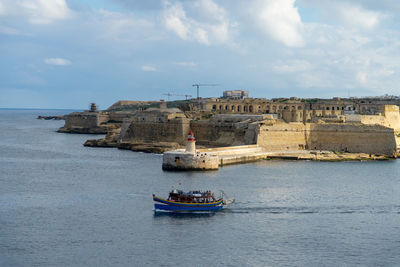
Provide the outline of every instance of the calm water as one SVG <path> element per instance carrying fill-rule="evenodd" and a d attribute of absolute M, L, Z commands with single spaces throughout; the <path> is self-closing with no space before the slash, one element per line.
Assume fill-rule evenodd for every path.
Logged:
<path fill-rule="evenodd" d="M 37 115 L 65 114 L 65 111 L 20 111 L 0 110 L 0 266 L 272 266 L 400 266 L 400 161 L 324 163 L 316 162 L 270 161 L 224 167 L 217 172 L 163 172 L 161 168 L 162 156 L 114 149 L 82 147 L 84 140 L 100 136 L 61 134 L 54 132 L 64 122 L 35 120 Z M 184 189 L 208 189 L 215 191 L 222 189 L 237 201 L 230 209 L 211 215 L 154 215 L 151 193 L 167 197 L 168 190 L 180 183 Z"/>

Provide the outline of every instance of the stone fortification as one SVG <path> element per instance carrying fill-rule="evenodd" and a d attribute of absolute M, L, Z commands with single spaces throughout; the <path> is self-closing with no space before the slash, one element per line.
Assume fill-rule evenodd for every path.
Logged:
<path fill-rule="evenodd" d="M 197 144 L 203 147 L 225 147 L 249 145 L 257 144 L 266 151 L 281 151 L 322 150 L 389 155 L 395 155 L 400 148 L 400 114 L 398 105 L 381 105 L 377 103 L 361 103 L 360 101 L 335 99 L 327 101 L 313 101 L 309 102 L 297 99 L 280 99 L 272 100 L 247 98 L 230 100 L 226 99 L 196 100 L 198 104 L 204 104 L 208 110 L 185 112 L 175 108 L 165 108 L 165 102 L 162 108 L 153 108 L 106 112 L 98 111 L 74 113 L 67 116 L 65 125 L 59 132 L 100 133 L 108 132 L 106 138 L 98 140 L 90 140 L 84 145 L 97 146 L 114 146 L 128 149 L 161 153 L 167 150 L 184 147 L 186 143 L 186 136 L 190 129 L 196 133 Z M 122 102 L 115 103 L 114 107 L 144 104 L 141 102 Z"/>
<path fill-rule="evenodd" d="M 107 111 L 112 111 L 129 109 L 134 110 L 142 108 L 148 106 L 154 105 L 158 105 L 159 103 L 159 101 L 136 101 L 120 100 L 115 103 L 108 108 Z"/>
<path fill-rule="evenodd" d="M 196 134 L 198 144 L 208 147 L 231 146 L 254 144 L 257 142 L 257 121 L 261 121 L 266 116 L 237 116 L 235 115 L 230 118 L 226 116 L 217 116 L 209 120 L 190 121 L 190 127 Z"/>
<path fill-rule="evenodd" d="M 58 130 L 58 132 L 65 133 L 78 133 L 103 134 L 107 133 L 107 125 L 105 125 L 109 119 L 109 114 L 102 112 L 91 112 L 88 111 L 84 112 L 74 112 L 66 116 L 65 125 Z"/>
<path fill-rule="evenodd" d="M 308 148 L 316 150 L 323 150 L 347 152 L 352 152 L 373 154 L 392 155 L 396 155 L 396 143 L 394 130 L 380 125 L 347 124 L 346 124 L 306 124 L 307 132 L 306 140 Z"/>
<path fill-rule="evenodd" d="M 131 122 L 126 132 L 122 138 L 122 142 L 127 143 L 140 143 L 163 142 L 169 142 L 176 143 L 180 145 L 185 145 L 186 136 L 190 129 L 190 120 L 185 117 L 184 113 L 177 109 L 150 109 L 137 112 L 131 120 Z"/>
<path fill-rule="evenodd" d="M 284 122 L 272 123 L 267 122 L 260 125 L 258 132 L 257 139 L 257 144 L 264 148 L 268 151 L 281 150 L 300 150 L 306 148 L 305 129 L 304 124 L 300 123 L 282 123 Z"/>
<path fill-rule="evenodd" d="M 387 127 L 392 128 L 398 131 L 400 130 L 400 118 L 399 107 L 394 105 L 385 105 L 381 107 L 380 112 L 376 115 L 371 115 L 351 114 L 345 116 L 345 121 L 351 123 L 359 123 L 367 125 L 381 125 Z"/>
<path fill-rule="evenodd" d="M 376 154 L 395 156 L 396 152 L 396 137 L 393 129 L 379 125 L 367 125 L 352 123 L 309 123 L 305 124 L 297 123 L 278 123 L 270 125 L 261 125 L 259 131 L 257 144 L 269 151 L 290 150 L 301 150 L 305 149 L 318 150 L 359 153 Z"/>

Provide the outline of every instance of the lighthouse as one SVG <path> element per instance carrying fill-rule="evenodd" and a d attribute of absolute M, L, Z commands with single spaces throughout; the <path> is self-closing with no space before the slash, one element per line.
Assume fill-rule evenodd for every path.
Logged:
<path fill-rule="evenodd" d="M 189 153 L 194 154 L 196 152 L 195 141 L 194 134 L 191 130 L 188 134 L 188 137 L 186 147 L 185 153 Z"/>

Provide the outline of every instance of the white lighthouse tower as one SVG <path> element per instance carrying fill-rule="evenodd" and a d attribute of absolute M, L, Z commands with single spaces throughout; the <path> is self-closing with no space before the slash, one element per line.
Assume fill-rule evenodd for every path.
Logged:
<path fill-rule="evenodd" d="M 186 147 L 185 153 L 188 153 L 195 154 L 196 150 L 195 143 L 194 133 L 191 131 L 188 133 L 188 137 Z"/>

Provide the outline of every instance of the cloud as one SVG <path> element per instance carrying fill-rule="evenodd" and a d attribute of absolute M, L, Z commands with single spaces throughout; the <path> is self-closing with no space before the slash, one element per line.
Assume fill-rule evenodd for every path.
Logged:
<path fill-rule="evenodd" d="M 164 14 L 164 23 L 166 28 L 174 32 L 181 38 L 185 40 L 189 39 L 188 38 L 190 23 L 191 23 L 187 17 L 182 5 L 179 2 L 174 5 L 167 3 L 168 7 L 169 6 L 166 10 Z"/>
<path fill-rule="evenodd" d="M 176 62 L 173 64 L 186 67 L 195 67 L 198 65 L 194 62 Z"/>
<path fill-rule="evenodd" d="M 73 64 L 69 60 L 62 58 L 46 58 L 44 61 L 46 64 L 58 66 L 65 66 Z"/>
<path fill-rule="evenodd" d="M 231 42 L 231 36 L 237 24 L 231 22 L 225 9 L 221 7 L 211 0 L 200 0 L 196 1 L 188 1 L 183 3 L 181 2 L 174 2 L 164 1 L 164 9 L 162 19 L 164 25 L 166 29 L 174 33 L 182 39 L 185 40 L 195 41 L 204 45 L 221 44 L 226 44 Z"/>
<path fill-rule="evenodd" d="M 379 12 L 371 11 L 365 9 L 360 6 L 355 5 L 346 3 L 337 7 L 339 18 L 348 25 L 356 26 L 368 29 L 375 27 L 379 22 L 382 16 Z"/>
<path fill-rule="evenodd" d="M 49 24 L 55 21 L 60 20 L 66 19 L 71 17 L 73 13 L 68 7 L 66 0 L 22 0 L 18 1 L 12 0 L 2 0 L 0 3 L 0 16 L 16 17 L 28 20 L 29 23 L 34 24 Z"/>
<path fill-rule="evenodd" d="M 144 71 L 149 72 L 153 72 L 157 71 L 157 68 L 153 66 L 149 65 L 145 65 L 141 67 L 141 70 Z"/>
<path fill-rule="evenodd" d="M 150 20 L 142 18 L 138 18 L 131 13 L 112 12 L 104 9 L 96 10 L 92 15 L 90 27 L 97 33 L 99 37 L 108 40 L 124 42 L 130 42 L 162 39 L 162 34 L 158 31 L 155 28 L 154 22 Z"/>
<path fill-rule="evenodd" d="M 384 12 L 388 12 L 390 7 L 394 10 L 399 9 L 400 5 L 394 1 L 386 1 L 382 5 L 382 1 L 379 1 L 379 4 L 374 4 L 370 1 L 366 0 L 361 1 L 357 0 L 350 1 L 344 0 L 331 1 L 323 0 L 302 0 L 311 7 L 317 7 L 325 17 L 334 22 L 355 28 L 366 29 L 372 29 L 379 25 L 381 20 L 389 17 L 383 13 Z M 378 8 L 382 11 L 378 12 Z"/>
<path fill-rule="evenodd" d="M 260 26 L 267 35 L 289 47 L 301 47 L 305 44 L 302 34 L 303 28 L 304 26 L 297 8 L 294 6 L 295 0 L 281 0 L 277 1 L 271 0 L 261 1 L 257 3 L 255 12 Z"/>

